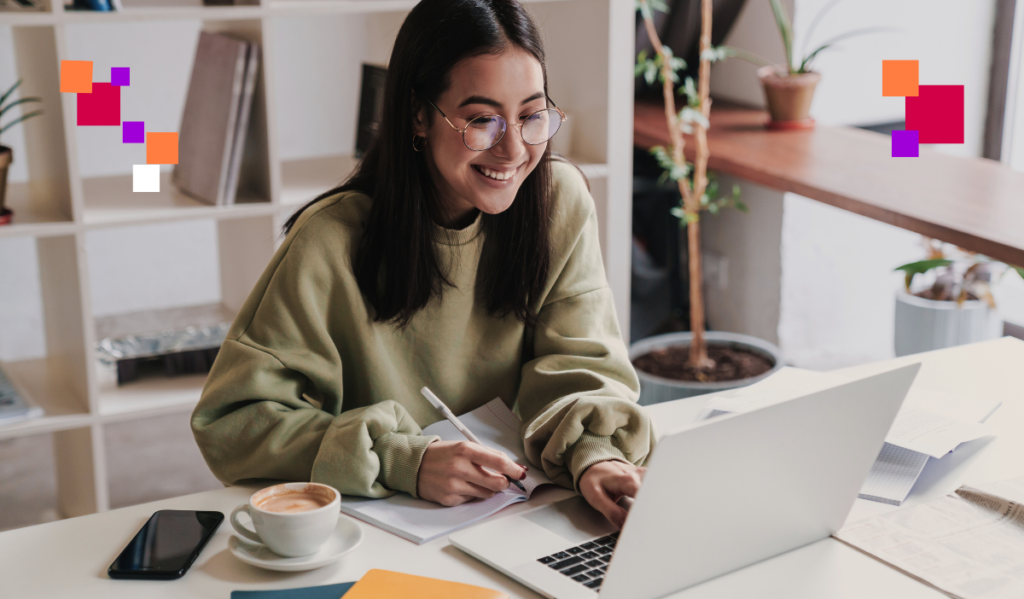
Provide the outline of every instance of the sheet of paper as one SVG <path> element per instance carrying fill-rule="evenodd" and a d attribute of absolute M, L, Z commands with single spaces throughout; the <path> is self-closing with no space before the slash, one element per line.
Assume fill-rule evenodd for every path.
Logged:
<path fill-rule="evenodd" d="M 929 459 L 928 455 L 903 448 L 886 442 L 871 469 L 858 495 L 859 498 L 899 506 L 905 501 Z"/>
<path fill-rule="evenodd" d="M 1024 595 L 1024 506 L 1018 501 L 1024 498 L 1024 477 L 1001 483 L 974 488 L 962 487 L 954 493 L 934 501 L 853 523 L 836 533 L 835 537 L 955 597 L 963 599 L 1018 599 Z"/>
<path fill-rule="evenodd" d="M 447 507 L 400 493 L 385 499 L 373 499 L 345 496 L 340 511 L 417 543 L 424 543 L 479 521 L 512 504 L 527 500 L 537 486 L 552 482 L 536 468 L 531 468 L 522 482 L 526 490 L 525 494 L 513 485 L 489 499 L 469 502 L 458 506 Z M 499 397 L 459 418 L 485 445 L 504 452 L 513 460 L 523 464 L 527 463 L 519 435 L 520 421 Z M 444 440 L 466 440 L 449 420 L 442 420 L 425 427 L 423 434 L 438 435 Z"/>

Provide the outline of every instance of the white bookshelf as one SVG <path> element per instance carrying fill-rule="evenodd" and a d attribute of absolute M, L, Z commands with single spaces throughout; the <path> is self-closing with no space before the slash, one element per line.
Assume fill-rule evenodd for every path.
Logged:
<path fill-rule="evenodd" d="M 59 510 L 67 517 L 109 509 L 104 424 L 193 410 L 204 384 L 205 375 L 142 379 L 120 386 L 97 362 L 94 342 L 110 332 L 137 322 L 236 313 L 277 248 L 281 225 L 297 207 L 340 182 L 358 163 L 350 154 L 310 152 L 308 158 L 280 158 L 281 112 L 317 109 L 296 104 L 316 93 L 315 88 L 301 89 L 298 96 L 275 87 L 289 76 L 277 59 L 282 49 L 307 42 L 294 32 L 328 20 L 362 19 L 367 42 L 305 69 L 336 78 L 339 64 L 355 73 L 362 62 L 386 63 L 397 29 L 416 0 L 278 0 L 250 6 L 177 6 L 129 8 L 117 14 L 66 12 L 56 3 L 45 13 L 0 13 L 0 26 L 12 27 L 18 74 L 24 78 L 20 96 L 42 96 L 47 115 L 23 123 L 26 151 L 15 159 L 27 162 L 31 180 L 8 185 L 8 203 L 15 212 L 14 223 L 0 227 L 0 237 L 33 238 L 37 249 L 47 356 L 0 364 L 21 394 L 47 411 L 43 418 L 0 428 L 0 439 L 48 433 L 54 437 Z M 160 193 L 133 194 L 130 163 L 117 176 L 85 177 L 81 174 L 75 96 L 59 92 L 59 60 L 89 60 L 90 56 L 70 56 L 68 28 L 98 28 L 97 36 L 189 20 L 199 29 L 230 32 L 262 43 L 262 59 L 248 144 L 254 145 L 242 175 L 250 191 L 235 206 L 217 207 L 202 204 L 176 191 L 164 171 Z M 624 335 L 628 340 L 631 228 L 632 84 L 634 0 L 525 0 L 545 36 L 550 93 L 573 120 L 572 156 L 590 179 L 599 214 L 602 248 Z M 215 306 L 181 307 L 177 310 L 97 318 L 93 313 L 85 236 L 91 230 L 203 219 L 216 221 L 221 301 Z M 335 106 L 356 121 L 358 94 L 352 92 Z M 190 57 L 194 47 L 180 47 Z M 358 78 L 345 84 L 358 88 Z"/>

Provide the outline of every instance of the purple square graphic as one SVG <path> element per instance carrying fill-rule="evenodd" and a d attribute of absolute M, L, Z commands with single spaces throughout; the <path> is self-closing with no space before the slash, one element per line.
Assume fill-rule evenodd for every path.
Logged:
<path fill-rule="evenodd" d="M 111 67 L 111 85 L 116 86 L 130 86 L 130 67 Z"/>
<path fill-rule="evenodd" d="M 892 157 L 919 157 L 919 130 L 892 130 L 891 153 Z"/>
<path fill-rule="evenodd" d="M 144 121 L 123 121 L 122 125 L 123 129 L 123 143 L 145 143 L 145 134 Z"/>

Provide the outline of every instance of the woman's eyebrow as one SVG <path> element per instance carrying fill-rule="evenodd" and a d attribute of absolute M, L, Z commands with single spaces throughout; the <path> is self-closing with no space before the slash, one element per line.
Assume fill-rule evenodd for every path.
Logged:
<path fill-rule="evenodd" d="M 472 104 L 482 104 L 491 106 L 499 109 L 503 108 L 503 105 L 495 100 L 484 96 L 475 95 L 467 98 L 459 105 L 459 108 Z M 526 104 L 535 100 L 545 98 L 544 92 L 538 92 L 523 100 L 521 104 Z"/>

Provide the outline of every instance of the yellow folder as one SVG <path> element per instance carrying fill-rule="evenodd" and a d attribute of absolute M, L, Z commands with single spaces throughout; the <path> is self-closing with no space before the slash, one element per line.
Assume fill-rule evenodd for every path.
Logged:
<path fill-rule="evenodd" d="M 375 569 L 369 571 L 345 594 L 344 599 L 510 599 L 507 594 L 482 587 L 389 571 Z"/>

